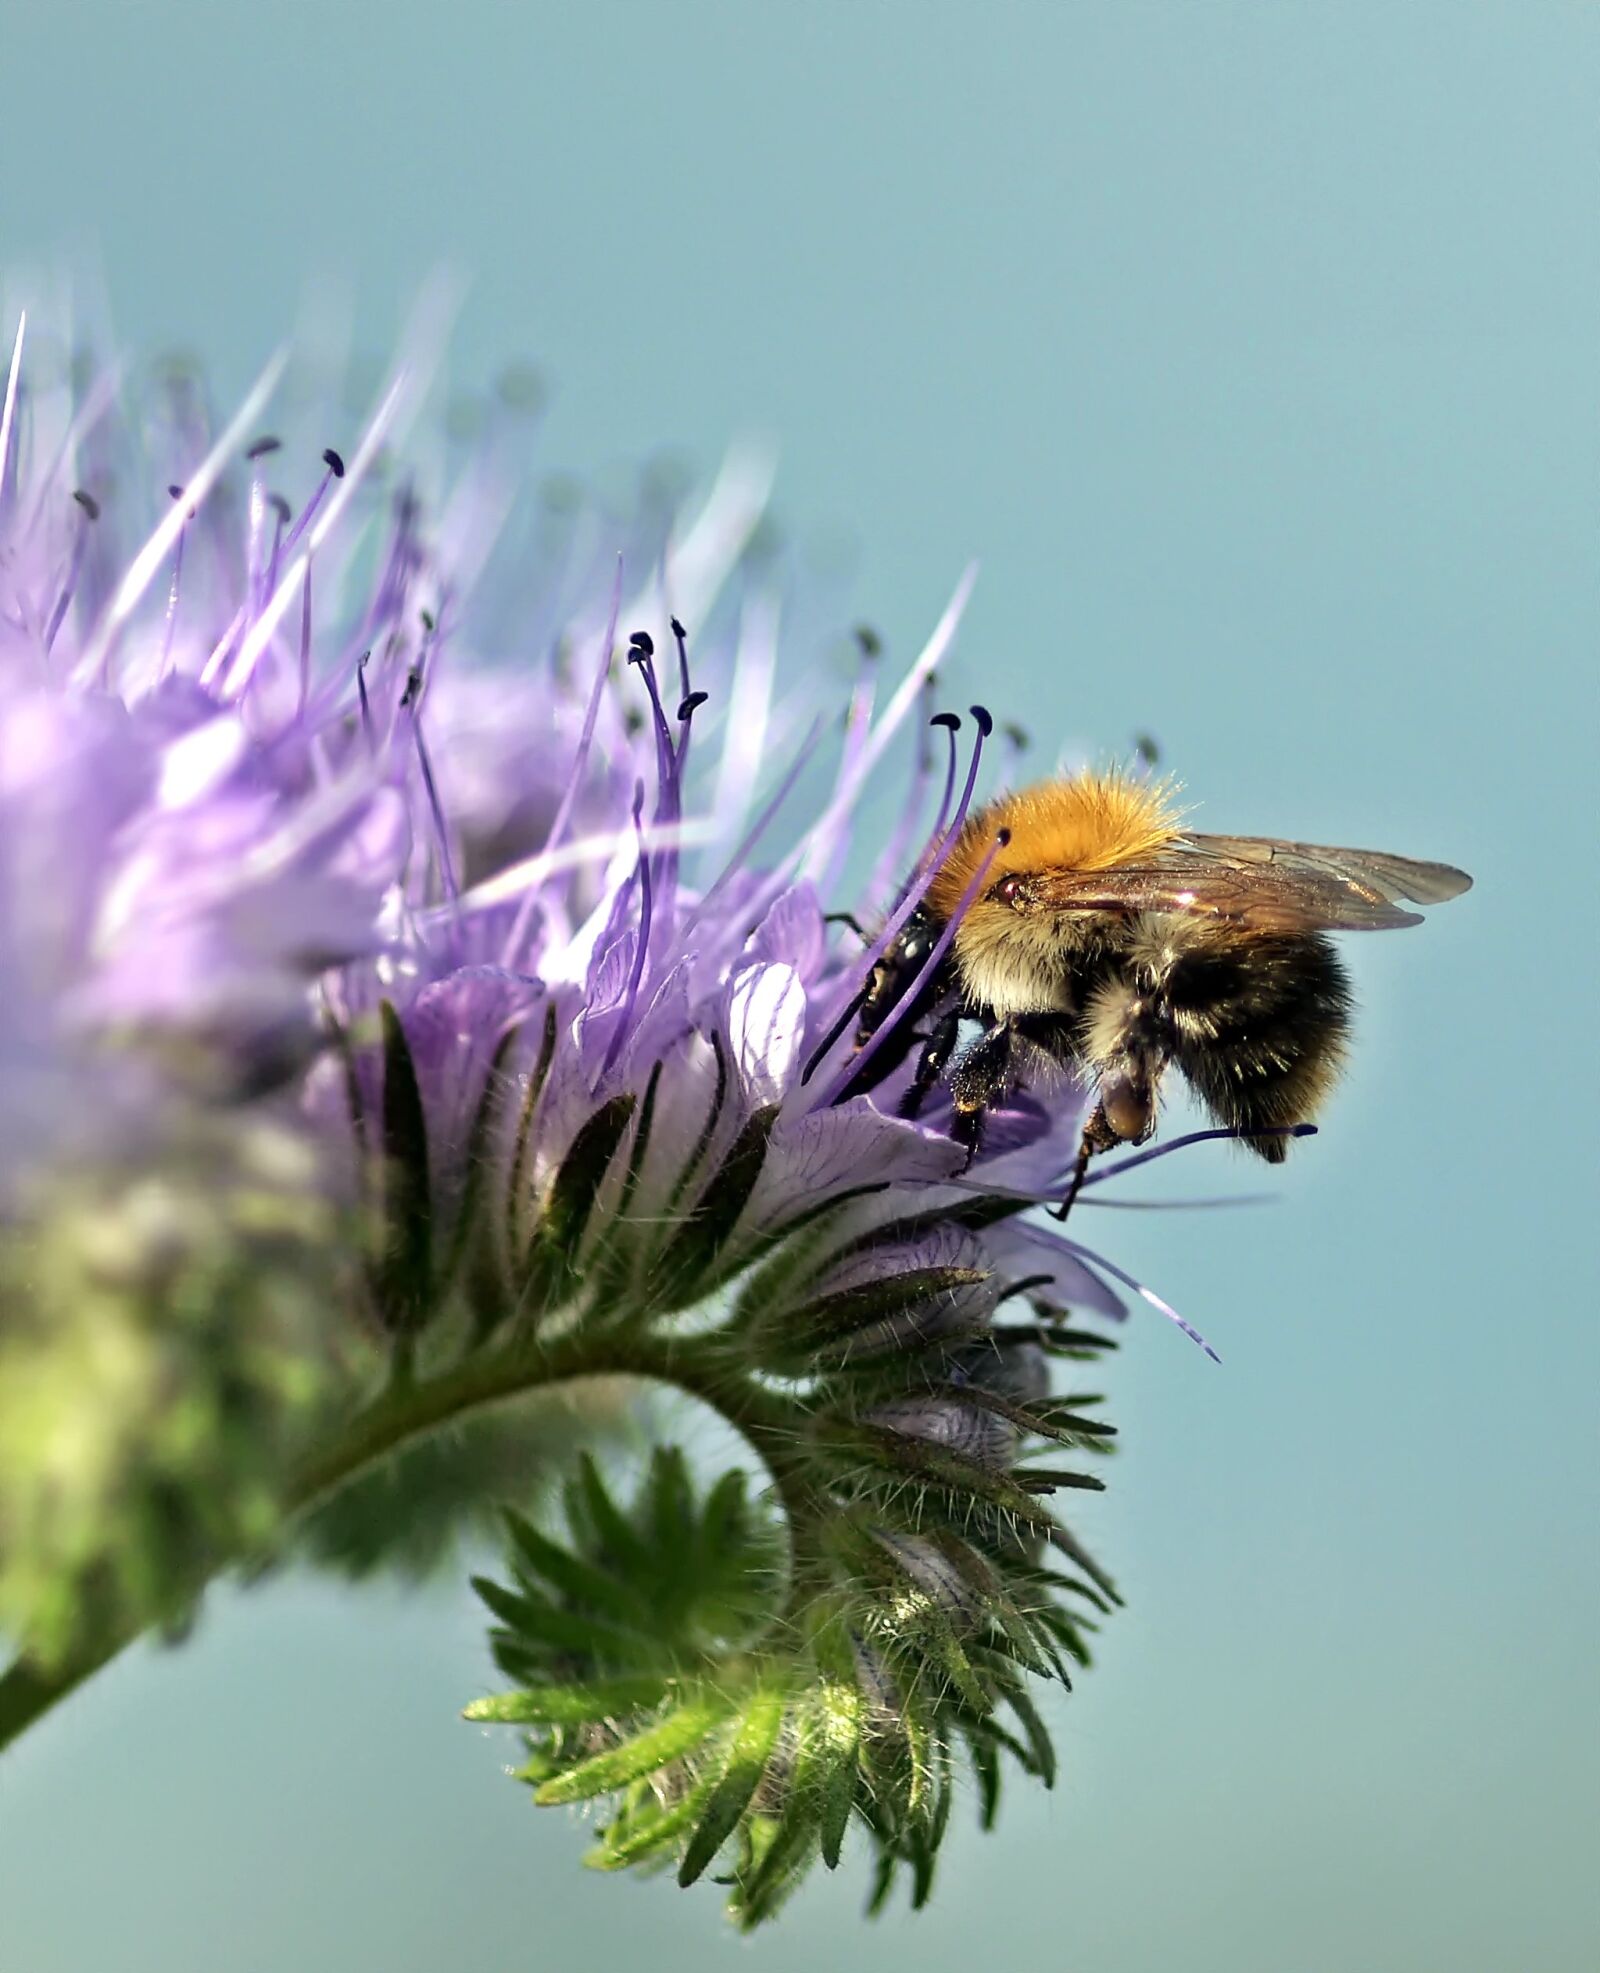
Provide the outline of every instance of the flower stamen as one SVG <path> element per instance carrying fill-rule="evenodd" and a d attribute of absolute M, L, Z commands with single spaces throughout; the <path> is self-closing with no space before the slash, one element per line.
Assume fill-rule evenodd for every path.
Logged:
<path fill-rule="evenodd" d="M 935 945 L 913 978 L 934 978 L 952 944 L 961 922 L 982 888 L 996 856 L 1010 841 L 1010 831 L 1003 829 L 998 832 L 958 902 Z M 860 1050 L 847 1060 L 820 1107 L 829 1107 L 845 1099 L 885 1040 L 911 1014 L 916 1003 L 915 991 L 908 990 Z M 951 831 L 960 826 L 966 801 Z"/>
<path fill-rule="evenodd" d="M 80 488 L 74 491 L 72 497 L 80 510 L 67 572 L 48 622 L 44 638 L 44 649 L 49 653 L 64 620 L 81 573 L 90 526 L 99 518 L 99 505 L 88 492 Z"/>

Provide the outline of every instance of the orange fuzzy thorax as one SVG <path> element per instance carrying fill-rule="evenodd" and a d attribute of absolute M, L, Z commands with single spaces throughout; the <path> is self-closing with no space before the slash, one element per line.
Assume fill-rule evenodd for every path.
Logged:
<path fill-rule="evenodd" d="M 1113 769 L 1047 782 L 998 798 L 970 815 L 928 890 L 927 903 L 941 919 L 952 915 L 1000 830 L 1009 830 L 1010 839 L 990 864 L 985 888 L 1009 874 L 1033 873 L 1048 869 L 1099 870 L 1138 860 L 1170 842 L 1179 827 L 1170 784 L 1134 779 Z"/>

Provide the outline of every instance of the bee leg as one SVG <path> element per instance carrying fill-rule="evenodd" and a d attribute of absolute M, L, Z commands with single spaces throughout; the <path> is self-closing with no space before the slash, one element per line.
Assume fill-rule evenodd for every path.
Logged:
<path fill-rule="evenodd" d="M 950 1077 L 955 1114 L 952 1136 L 967 1148 L 966 1170 L 975 1158 L 987 1109 L 1005 1090 L 1009 1081 L 1015 1025 L 1010 1017 L 993 1025 L 960 1056 Z"/>
<path fill-rule="evenodd" d="M 1107 1120 L 1104 1105 L 1098 1101 L 1085 1126 L 1066 1193 L 1060 1205 L 1050 1209 L 1050 1216 L 1063 1223 L 1068 1217 L 1084 1182 L 1092 1156 L 1123 1141 Z"/>
<path fill-rule="evenodd" d="M 912 1082 L 903 1095 L 898 1107 L 898 1113 L 902 1118 L 913 1119 L 919 1114 L 928 1094 L 938 1080 L 955 1048 L 959 1035 L 960 1017 L 958 1011 L 951 1011 L 939 1020 L 925 1041 Z"/>

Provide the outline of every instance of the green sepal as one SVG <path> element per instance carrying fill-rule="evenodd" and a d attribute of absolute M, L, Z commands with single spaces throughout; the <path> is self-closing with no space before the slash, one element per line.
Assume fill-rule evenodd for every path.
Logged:
<path fill-rule="evenodd" d="M 935 1740 L 930 1750 L 930 1774 L 929 1799 L 932 1806 L 925 1825 L 913 1831 L 908 1849 L 912 1875 L 911 1905 L 913 1910 L 922 1910 L 931 1898 L 937 1854 L 947 1829 L 953 1797 L 953 1766 L 948 1742 L 941 1737 Z"/>
<path fill-rule="evenodd" d="M 1020 1466 L 1013 1469 L 1013 1479 L 1030 1492 L 1045 1495 L 1064 1489 L 1090 1491 L 1105 1491 L 1105 1482 L 1097 1476 L 1073 1470 L 1053 1467 Z"/>
<path fill-rule="evenodd" d="M 779 1114 L 779 1105 L 766 1105 L 752 1112 L 695 1206 L 675 1231 L 653 1268 L 653 1300 L 659 1309 L 678 1307 L 683 1299 L 698 1300 L 708 1291 L 707 1278 L 756 1185 L 765 1161 L 770 1136 Z"/>
<path fill-rule="evenodd" d="M 613 1791 L 630 1782 L 670 1766 L 698 1747 L 726 1718 L 726 1702 L 709 1696 L 683 1703 L 661 1721 L 608 1750 L 582 1762 L 547 1781 L 536 1790 L 535 1799 L 542 1805 L 565 1805 Z"/>
<path fill-rule="evenodd" d="M 637 1635 L 600 1619 L 556 1605 L 539 1596 L 511 1591 L 487 1578 L 474 1575 L 470 1585 L 490 1610 L 520 1639 L 532 1641 L 551 1649 L 627 1661 L 640 1655 Z"/>
<path fill-rule="evenodd" d="M 716 1781 L 685 1852 L 678 1875 L 679 1884 L 686 1887 L 698 1879 L 743 1818 L 759 1786 L 781 1730 L 785 1709 L 785 1697 L 775 1691 L 758 1692 L 746 1705 L 733 1730 L 723 1771 Z"/>
<path fill-rule="evenodd" d="M 576 1134 L 552 1181 L 540 1219 L 524 1255 L 520 1302 L 536 1314 L 544 1306 L 563 1303 L 575 1282 L 578 1251 L 604 1177 L 632 1117 L 636 1098 L 625 1093 L 607 1101 L 587 1119 Z"/>
<path fill-rule="evenodd" d="M 870 1424 L 829 1420 L 826 1429 L 827 1438 L 860 1452 L 871 1462 L 896 1474 L 915 1476 L 968 1509 L 976 1499 L 1010 1514 L 1028 1527 L 1047 1532 L 1054 1524 L 1048 1512 L 1040 1507 L 1033 1495 L 1008 1474 L 927 1440 Z"/>
<path fill-rule="evenodd" d="M 711 1559 L 725 1552 L 728 1544 L 741 1531 L 749 1511 L 748 1475 L 740 1468 L 734 1466 L 721 1476 L 706 1495 L 696 1532 L 697 1546 L 702 1554 Z"/>
<path fill-rule="evenodd" d="M 379 1248 L 369 1271 L 373 1300 L 386 1327 L 396 1335 L 414 1334 L 426 1320 L 432 1296 L 432 1239 L 429 1164 L 425 1115 L 408 1040 L 394 1004 L 385 998 L 380 1007 L 383 1071 L 380 1136 L 383 1171 Z"/>
<path fill-rule="evenodd" d="M 495 1048 L 469 1130 L 463 1156 L 465 1176 L 448 1254 L 441 1269 L 441 1281 L 453 1285 L 459 1281 L 472 1312 L 475 1337 L 480 1341 L 492 1333 L 510 1310 L 503 1282 L 502 1226 L 498 1216 L 488 1211 L 487 1185 L 496 1166 L 491 1149 L 503 1110 L 507 1085 L 505 1064 L 523 1028 L 521 1019 L 506 1029 Z"/>
<path fill-rule="evenodd" d="M 618 1870 L 643 1861 L 674 1846 L 695 1823 L 711 1790 L 711 1783 L 705 1782 L 693 1788 L 669 1806 L 641 1815 L 620 1814 L 607 1829 L 600 1842 L 583 1855 L 585 1866 L 602 1871 Z"/>
<path fill-rule="evenodd" d="M 816 1685 L 791 1715 L 794 1739 L 794 1773 L 790 1792 L 792 1811 L 805 1817 L 808 1827 L 815 1827 L 824 1862 L 831 1871 L 838 1865 L 856 1788 L 861 1727 L 862 1701 L 859 1689 L 835 1676 Z"/>
<path fill-rule="evenodd" d="M 605 1241 L 588 1264 L 594 1283 L 589 1321 L 595 1328 L 622 1326 L 637 1313 L 639 1298 L 635 1283 L 643 1259 L 639 1238 L 627 1237 Z M 617 1231 L 634 1235 L 646 1229 L 633 1227 L 628 1218 L 649 1148 L 663 1066 L 659 1061 L 652 1068 L 638 1110 L 618 1195 L 607 1214 Z"/>
<path fill-rule="evenodd" d="M 1114 1581 L 1083 1547 L 1069 1529 L 1054 1521 L 1048 1532 L 1048 1538 L 1052 1546 L 1068 1557 L 1101 1591 L 1114 1605 L 1121 1606 L 1123 1602 Z"/>
<path fill-rule="evenodd" d="M 775 1357 L 775 1368 L 787 1361 L 808 1368 L 819 1356 L 848 1355 L 853 1338 L 924 1303 L 933 1303 L 959 1288 L 977 1285 L 987 1278 L 983 1269 L 948 1266 L 912 1269 L 814 1299 L 796 1308 L 780 1308 L 771 1322 L 771 1347 L 762 1354 Z"/>
<path fill-rule="evenodd" d="M 1058 1606 L 1042 1612 L 1040 1622 L 1079 1665 L 1087 1669 L 1092 1665 L 1092 1653 L 1083 1635 L 1084 1623 L 1067 1616 Z"/>
<path fill-rule="evenodd" d="M 783 1902 L 801 1883 L 812 1861 L 815 1838 L 815 1818 L 793 1803 L 782 1818 L 775 1820 L 770 1839 L 755 1865 L 737 1881 L 727 1907 L 730 1915 L 746 1933 L 775 1915 Z"/>
<path fill-rule="evenodd" d="M 998 1813 L 1002 1777 L 998 1752 L 991 1738 L 977 1726 L 969 1723 L 965 1727 L 971 1763 L 978 1786 L 980 1829 L 987 1832 L 993 1829 Z"/>
<path fill-rule="evenodd" d="M 612 1497 L 596 1460 L 589 1452 L 580 1454 L 575 1481 L 565 1490 L 565 1504 L 569 1521 L 580 1540 L 585 1536 L 607 1566 L 622 1573 L 639 1570 L 648 1560 L 645 1542 Z"/>
<path fill-rule="evenodd" d="M 1115 1613 L 1112 1601 L 1090 1583 L 1055 1571 L 1044 1570 L 1039 1572 L 1040 1579 L 1048 1585 L 1080 1598 L 1104 1616 L 1110 1616 Z"/>
<path fill-rule="evenodd" d="M 650 1612 L 646 1603 L 618 1576 L 596 1566 L 542 1534 L 524 1517 L 510 1510 L 502 1517 L 519 1562 L 541 1577 L 570 1604 L 591 1608 L 632 1629 L 650 1628 Z"/>
<path fill-rule="evenodd" d="M 852 1735 L 848 1748 L 839 1748 L 825 1775 L 820 1809 L 819 1840 L 822 1859 L 830 1871 L 838 1867 L 856 1793 L 859 1739 L 859 1729 Z"/>
<path fill-rule="evenodd" d="M 582 1724 L 640 1710 L 659 1704 L 672 1681 L 663 1675 L 639 1674 L 584 1683 L 538 1685 L 474 1701 L 463 1710 L 463 1718 L 473 1721 L 504 1724 Z"/>
<path fill-rule="evenodd" d="M 916 1599 L 920 1611 L 916 1623 L 880 1616 L 873 1627 L 891 1649 L 912 1648 L 949 1681 L 967 1705 L 980 1712 L 986 1710 L 990 1701 L 965 1651 L 951 1612 L 919 1578 L 894 1549 L 847 1528 L 837 1538 L 841 1552 L 849 1555 L 858 1573 Z M 975 1597 L 971 1614 L 976 1619 L 981 1613 L 981 1601 Z"/>
<path fill-rule="evenodd" d="M 1085 1446 L 1096 1451 L 1110 1450 L 1103 1442 L 1116 1436 L 1116 1426 L 1094 1419 L 1055 1400 L 1021 1405 L 973 1382 L 959 1387 L 951 1386 L 934 1393 L 1002 1418 L 1016 1426 L 1021 1432 L 1070 1446 Z"/>
<path fill-rule="evenodd" d="M 652 1455 L 646 1496 L 649 1508 L 649 1521 L 657 1551 L 657 1560 L 680 1560 L 685 1568 L 692 1566 L 692 1548 L 697 1530 L 693 1486 L 686 1457 L 679 1446 L 656 1447 Z"/>
<path fill-rule="evenodd" d="M 522 1185 L 534 1120 L 554 1056 L 558 1033 L 558 1021 L 556 1003 L 552 999 L 547 1006 L 539 1053 L 523 1094 L 515 1135 L 506 1195 L 507 1223 L 508 1233 L 517 1226 Z"/>
<path fill-rule="evenodd" d="M 1053 1742 L 1040 1714 L 1019 1682 L 1006 1685 L 1004 1697 L 1022 1726 L 1031 1758 L 1030 1765 L 1047 1790 L 1053 1788 L 1057 1774 L 1057 1762 Z"/>

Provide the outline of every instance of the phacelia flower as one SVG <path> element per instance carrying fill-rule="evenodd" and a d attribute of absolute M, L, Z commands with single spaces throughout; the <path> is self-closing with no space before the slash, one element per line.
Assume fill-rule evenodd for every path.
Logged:
<path fill-rule="evenodd" d="M 297 412 L 268 436 L 279 363 L 217 433 L 192 375 L 172 373 L 131 417 L 112 372 L 33 382 L 19 331 L 0 430 L 0 1615 L 23 1648 L 2 1723 L 150 1621 L 180 1622 L 217 1569 L 280 1555 L 392 1463 L 428 1452 L 451 1510 L 533 1506 L 510 1448 L 545 1429 L 520 1403 L 565 1383 L 667 1382 L 721 1413 L 749 1442 L 753 1474 L 705 1475 L 661 1448 L 631 1492 L 585 1455 L 554 1518 L 511 1514 L 507 1585 L 484 1580 L 497 1661 L 516 1689 L 468 1710 L 528 1730 L 527 1779 L 543 1802 L 603 1801 L 597 1864 L 672 1861 L 685 1884 L 720 1862 L 740 1922 L 761 1920 L 856 1827 L 873 1853 L 880 1899 L 902 1867 L 922 1902 L 962 1767 L 992 1819 L 1003 1759 L 1049 1782 L 1054 1761 L 1034 1682 L 1067 1675 L 1116 1593 L 1063 1510 L 1111 1438 L 1094 1394 L 1054 1390 L 1052 1372 L 1102 1357 L 1128 1276 L 1026 1208 L 1059 1193 L 1083 1129 L 1076 1092 L 1013 1096 L 971 1151 L 937 1093 L 915 1122 L 896 1114 L 909 1063 L 869 1087 L 852 1017 L 875 962 L 920 898 L 994 763 L 990 714 L 927 719 L 968 583 L 897 683 L 870 635 L 830 684 L 827 652 L 777 661 L 782 575 L 751 552 L 767 491 L 760 463 L 736 458 L 697 508 L 522 529 L 504 414 L 473 447 L 401 443 L 424 406 L 428 351 L 409 348 L 343 454 Z M 386 1544 L 370 1525 L 330 1542 L 370 1567 Z M 494 1427 L 498 1452 L 450 1466 L 450 1448 Z M 532 593 L 498 566 L 513 541 Z M 398 1552 L 411 1496 L 390 1494 Z"/>

